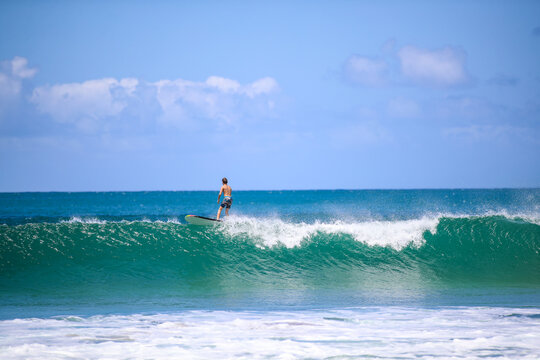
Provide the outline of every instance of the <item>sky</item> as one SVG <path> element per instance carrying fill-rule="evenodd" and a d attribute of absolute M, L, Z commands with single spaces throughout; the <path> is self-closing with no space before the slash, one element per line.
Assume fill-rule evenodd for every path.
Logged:
<path fill-rule="evenodd" d="M 0 192 L 42 191 L 216 190 L 225 175 L 233 189 L 375 189 L 540 187 L 540 1 L 50 1 L 0 1 Z"/>

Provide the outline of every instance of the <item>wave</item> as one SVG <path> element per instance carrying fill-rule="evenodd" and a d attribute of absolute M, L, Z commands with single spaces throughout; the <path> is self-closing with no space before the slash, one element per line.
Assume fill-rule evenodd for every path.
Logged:
<path fill-rule="evenodd" d="M 226 286 L 335 286 L 358 287 L 379 284 L 415 283 L 419 286 L 487 282 L 540 285 L 540 226 L 537 218 L 499 215 L 479 216 L 437 216 L 406 220 L 385 221 L 292 223 L 277 219 L 257 219 L 249 217 L 230 217 L 222 226 L 200 227 L 183 224 L 174 218 L 164 221 L 104 221 L 97 218 L 85 219 L 77 218 L 57 223 L 34 223 L 18 225 L 0 225 L 0 287 L 5 289 L 26 288 L 37 289 L 67 287 L 77 284 L 142 284 L 161 286 L 166 283 L 171 287 Z"/>

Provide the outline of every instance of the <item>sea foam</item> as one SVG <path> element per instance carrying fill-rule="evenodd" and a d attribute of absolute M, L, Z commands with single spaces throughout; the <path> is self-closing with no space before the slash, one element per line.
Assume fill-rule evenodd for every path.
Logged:
<path fill-rule="evenodd" d="M 392 221 L 382 221 L 348 222 L 342 221 L 306 223 L 293 223 L 274 218 L 260 219 L 242 216 L 232 216 L 224 222 L 224 232 L 233 237 L 244 236 L 258 240 L 261 246 L 270 247 L 278 245 L 283 245 L 289 248 L 298 246 L 311 237 L 319 233 L 335 235 L 340 234 L 346 234 L 351 236 L 356 240 L 371 246 L 389 246 L 398 250 L 410 245 L 420 246 L 424 243 L 423 234 L 427 231 L 435 234 L 440 217 L 426 217 L 419 219 Z"/>
<path fill-rule="evenodd" d="M 538 309 L 484 307 L 430 308 L 368 307 L 361 308 L 314 310 L 288 312 L 282 311 L 189 311 L 180 313 L 145 315 L 138 314 L 79 317 L 30 318 L 0 321 L 0 350 L 3 359 L 69 359 L 76 358 L 95 359 L 100 358 L 123 359 L 168 358 L 213 359 L 263 359 L 332 358 L 458 358 L 477 359 L 489 357 L 533 359 L 540 355 L 540 335 L 537 330 L 538 322 Z"/>

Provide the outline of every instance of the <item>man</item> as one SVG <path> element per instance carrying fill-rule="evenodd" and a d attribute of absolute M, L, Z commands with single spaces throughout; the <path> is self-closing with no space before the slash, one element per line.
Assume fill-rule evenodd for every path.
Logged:
<path fill-rule="evenodd" d="M 223 201 L 218 209 L 217 218 L 219 220 L 221 212 L 224 207 L 226 208 L 226 216 L 228 216 L 230 207 L 231 207 L 232 203 L 232 190 L 230 186 L 229 187 L 227 178 L 223 178 L 222 181 L 222 186 L 219 193 L 217 203 L 219 204 L 222 192 L 224 196 Z"/>

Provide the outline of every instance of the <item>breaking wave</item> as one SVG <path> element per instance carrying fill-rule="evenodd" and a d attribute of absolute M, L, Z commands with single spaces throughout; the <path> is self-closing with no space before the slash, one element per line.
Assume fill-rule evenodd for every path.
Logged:
<path fill-rule="evenodd" d="M 364 286 L 375 281 L 385 284 L 411 281 L 424 284 L 443 284 L 487 282 L 540 285 L 540 226 L 537 219 L 496 214 L 483 216 L 438 216 L 407 220 L 385 221 L 292 223 L 277 219 L 259 219 L 248 217 L 232 217 L 222 224 L 214 227 L 202 227 L 187 225 L 173 218 L 166 221 L 106 221 L 95 218 L 89 219 L 73 218 L 69 221 L 53 223 L 32 223 L 17 225 L 0 225 L 0 286 L 5 290 L 20 288 L 38 291 L 79 285 L 120 284 L 140 287 L 141 283 L 158 286 L 166 282 L 171 288 L 197 287 L 227 283 L 227 286 L 332 286 Z"/>

